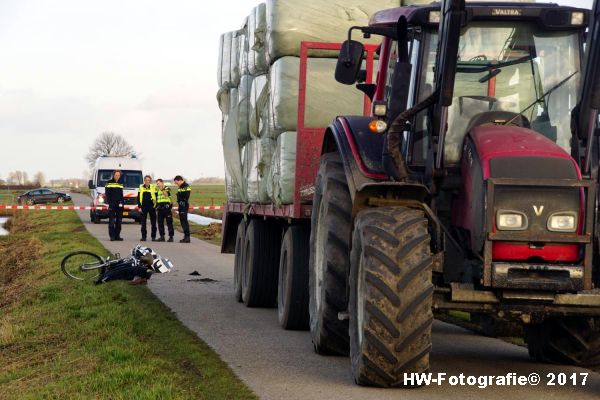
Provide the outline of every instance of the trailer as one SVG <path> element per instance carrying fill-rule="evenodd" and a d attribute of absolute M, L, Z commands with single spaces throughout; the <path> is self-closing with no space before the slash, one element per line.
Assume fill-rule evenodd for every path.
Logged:
<path fill-rule="evenodd" d="M 308 329 L 308 262 L 310 227 L 314 190 L 326 127 L 316 128 L 309 127 L 306 120 L 307 88 L 307 78 L 309 74 L 309 56 L 312 51 L 339 51 L 342 43 L 302 42 L 300 52 L 296 162 L 293 203 L 286 205 L 234 202 L 226 203 L 223 216 L 221 252 L 235 254 L 235 297 L 249 307 L 269 307 L 277 304 L 280 325 L 286 329 Z M 377 45 L 365 45 L 364 85 L 372 84 Z M 365 115 L 370 115 L 371 105 L 369 97 L 365 95 L 363 111 Z"/>

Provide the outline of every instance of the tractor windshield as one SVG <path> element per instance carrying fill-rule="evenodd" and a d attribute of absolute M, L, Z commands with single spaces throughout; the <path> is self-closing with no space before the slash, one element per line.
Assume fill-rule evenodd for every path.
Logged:
<path fill-rule="evenodd" d="M 460 159 L 463 140 L 470 123 L 481 113 L 500 111 L 522 114 L 532 129 L 546 136 L 570 153 L 570 114 L 577 101 L 577 94 L 580 78 L 580 33 L 573 31 L 546 31 L 536 25 L 528 23 L 480 23 L 471 24 L 461 33 L 453 103 L 449 110 L 448 130 L 445 147 L 446 164 L 456 164 Z M 431 64 L 426 71 L 433 79 L 433 73 Z M 437 43 L 436 34 L 430 38 Z M 433 57 L 428 57 L 430 64 Z"/>

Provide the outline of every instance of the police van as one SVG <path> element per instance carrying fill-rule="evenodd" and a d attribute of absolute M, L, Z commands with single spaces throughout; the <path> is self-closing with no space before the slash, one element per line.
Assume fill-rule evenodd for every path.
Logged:
<path fill-rule="evenodd" d="M 101 156 L 96 161 L 91 178 L 87 184 L 91 190 L 91 206 L 100 207 L 106 205 L 105 190 L 105 185 L 112 177 L 112 172 L 119 169 L 122 173 L 120 182 L 123 184 L 124 204 L 123 218 L 131 218 L 139 222 L 140 212 L 132 208 L 137 206 L 137 199 L 139 187 L 143 182 L 142 162 L 134 156 L 126 157 Z M 108 209 L 97 209 L 90 211 L 90 218 L 93 223 L 98 223 L 103 219 L 108 218 Z"/>

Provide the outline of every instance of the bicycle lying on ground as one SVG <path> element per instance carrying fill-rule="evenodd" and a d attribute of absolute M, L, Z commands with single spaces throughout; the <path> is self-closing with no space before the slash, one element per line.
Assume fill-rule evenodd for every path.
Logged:
<path fill-rule="evenodd" d="M 117 280 L 130 279 L 137 274 L 142 274 L 149 275 L 153 273 L 165 273 L 170 271 L 173 267 L 172 262 L 156 253 L 151 249 L 137 244 L 132 250 L 130 256 L 122 258 L 116 253 L 113 260 L 110 257 L 104 258 L 92 252 L 86 251 L 78 251 L 70 253 L 61 260 L 61 270 L 68 277 L 75 280 L 99 284 L 111 280 Z"/>

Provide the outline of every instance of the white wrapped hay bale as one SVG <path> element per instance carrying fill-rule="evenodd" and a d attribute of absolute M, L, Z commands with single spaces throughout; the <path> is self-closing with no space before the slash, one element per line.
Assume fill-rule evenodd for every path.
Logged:
<path fill-rule="evenodd" d="M 261 3 L 253 9 L 248 18 L 248 70 L 253 75 L 258 75 L 266 73 L 268 69 L 268 66 L 266 52 L 266 31 L 267 27 L 266 18 L 266 7 L 265 3 Z"/>
<path fill-rule="evenodd" d="M 222 111 L 222 141 L 224 141 L 225 136 L 225 132 L 230 115 L 233 113 L 237 114 L 238 111 L 238 92 L 237 88 L 233 88 L 229 89 L 222 90 L 221 101 L 228 103 L 221 105 L 226 111 Z M 237 115 L 232 124 L 235 124 L 229 129 L 234 129 L 237 137 Z"/>
<path fill-rule="evenodd" d="M 243 75 L 240 80 L 240 84 L 238 90 L 238 114 L 237 125 L 238 139 L 240 144 L 244 144 L 251 139 L 249 123 L 251 104 L 251 95 L 252 83 L 254 78 L 250 75 Z"/>
<path fill-rule="evenodd" d="M 363 115 L 364 94 L 351 85 L 344 85 L 337 82 L 333 79 L 337 59 L 312 58 L 308 61 L 307 74 L 307 84 L 305 118 L 305 126 L 309 128 L 320 128 L 328 126 L 337 115 Z M 299 57 L 284 57 L 279 59 L 272 65 L 269 76 L 270 89 L 269 100 L 269 137 L 275 138 L 282 132 L 297 130 Z"/>
<path fill-rule="evenodd" d="M 222 140 L 224 158 L 225 160 L 226 174 L 229 178 L 227 193 L 233 195 L 234 200 L 239 199 L 244 202 L 248 201 L 245 195 L 245 178 L 243 173 L 242 160 L 237 133 L 237 101 L 230 101 L 230 112 L 224 124 Z M 233 88 L 230 92 L 230 99 L 237 98 L 237 90 Z"/>
<path fill-rule="evenodd" d="M 250 101 L 249 118 L 249 130 L 252 137 L 257 138 L 261 136 L 261 131 L 264 131 L 265 128 L 262 122 L 264 118 L 263 116 L 268 113 L 268 80 L 267 75 L 261 75 L 254 77 L 252 82 L 249 103 Z"/>
<path fill-rule="evenodd" d="M 227 167 L 225 167 L 225 179 L 226 193 L 228 201 L 233 202 L 242 202 L 243 200 L 242 191 L 234 183 L 231 176 L 228 171 Z"/>
<path fill-rule="evenodd" d="M 244 146 L 244 160 L 243 171 L 246 182 L 246 196 L 249 202 L 264 203 L 270 203 L 270 199 L 268 193 L 268 177 L 270 172 L 272 157 L 274 151 L 276 147 L 276 141 L 266 138 L 262 139 L 253 139 Z"/>
<path fill-rule="evenodd" d="M 240 69 L 240 53 L 239 55 L 240 46 L 239 42 L 240 38 L 239 31 L 233 33 L 232 37 L 230 63 L 230 75 L 231 77 L 230 86 L 237 87 L 239 84 L 241 76 Z"/>
<path fill-rule="evenodd" d="M 248 43 L 248 16 L 242 25 L 242 27 L 238 33 L 238 42 L 239 48 L 238 52 L 239 58 L 239 70 L 241 76 L 250 74 L 248 67 L 248 52 L 249 48 Z"/>
<path fill-rule="evenodd" d="M 292 204 L 294 199 L 296 159 L 296 140 L 297 136 L 296 132 L 283 132 L 277 139 L 277 145 L 272 159 L 269 186 L 269 195 L 273 201 L 277 206 L 288 204 Z"/>
<path fill-rule="evenodd" d="M 218 64 L 218 83 L 220 88 L 234 87 L 238 86 L 240 78 L 240 57 L 239 52 L 240 48 L 238 36 L 238 31 L 224 33 L 220 37 Z"/>
<path fill-rule="evenodd" d="M 232 32 L 228 32 L 220 35 L 220 39 L 219 46 L 218 69 L 218 84 L 220 88 L 228 87 L 226 83 L 231 82 L 231 70 L 230 68 L 231 62 L 230 58 L 231 54 Z"/>
<path fill-rule="evenodd" d="M 229 96 L 229 89 L 225 88 L 220 88 L 217 93 L 217 100 L 219 107 L 219 108 L 224 115 L 227 115 L 229 112 L 229 105 L 230 101 Z"/>
<path fill-rule="evenodd" d="M 346 39 L 349 27 L 357 25 L 362 26 L 367 25 L 371 15 L 381 10 L 400 6 L 400 0 L 372 0 L 368 1 L 356 0 L 330 1 L 316 0 L 268 0 L 266 7 L 267 31 L 266 38 L 267 46 L 267 58 L 270 64 L 279 58 L 285 56 L 300 56 L 300 41 L 334 42 L 339 43 Z M 369 42 L 376 43 L 380 41 L 380 37 L 374 37 Z"/>

